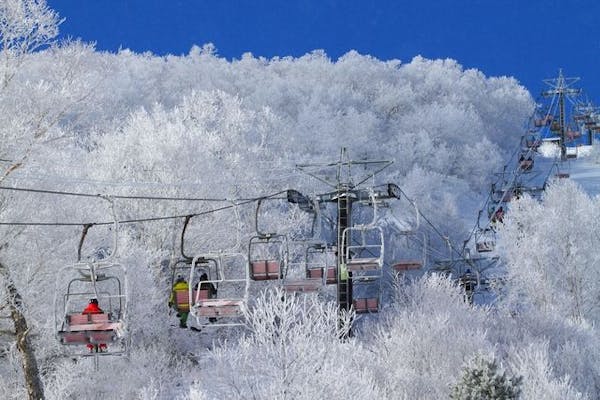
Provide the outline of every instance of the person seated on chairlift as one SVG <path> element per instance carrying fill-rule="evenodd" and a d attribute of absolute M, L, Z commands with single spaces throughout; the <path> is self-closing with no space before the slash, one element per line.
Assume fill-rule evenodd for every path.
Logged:
<path fill-rule="evenodd" d="M 215 286 L 212 282 L 208 282 L 208 277 L 207 273 L 202 273 L 199 280 L 198 285 L 198 290 L 208 290 L 209 298 L 216 298 L 217 294 L 217 290 Z M 213 323 L 217 321 L 217 317 L 209 317 L 209 322 Z"/>
<path fill-rule="evenodd" d="M 173 307 L 177 311 L 177 315 L 180 320 L 180 325 L 179 323 L 180 328 L 187 328 L 187 319 L 190 311 L 185 311 L 179 310 L 179 306 L 176 300 L 176 292 L 181 291 L 186 291 L 189 289 L 189 285 L 182 275 L 178 275 L 178 276 L 172 288 L 171 295 L 169 301 L 169 307 Z"/>
<path fill-rule="evenodd" d="M 99 306 L 98 300 L 95 298 L 90 299 L 89 303 L 82 312 L 83 315 L 96 314 L 103 314 L 104 312 Z M 107 347 L 107 343 L 94 344 L 88 343 L 86 346 L 90 352 L 102 352 L 106 351 Z"/>
<path fill-rule="evenodd" d="M 513 192 L 516 199 L 520 199 L 523 194 L 523 191 L 521 187 L 516 187 Z"/>
<path fill-rule="evenodd" d="M 502 223 L 503 221 L 503 217 L 504 213 L 503 208 L 501 205 L 495 213 L 492 219 L 492 222 L 498 222 Z"/>
<path fill-rule="evenodd" d="M 89 314 L 101 314 L 105 312 L 99 307 L 98 300 L 95 298 L 91 299 L 90 298 L 89 304 L 86 306 L 82 312 L 82 314 L 86 315 Z"/>

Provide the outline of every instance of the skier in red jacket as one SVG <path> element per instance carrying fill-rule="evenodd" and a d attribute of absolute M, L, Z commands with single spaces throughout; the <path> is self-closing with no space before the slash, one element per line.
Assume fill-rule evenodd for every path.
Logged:
<path fill-rule="evenodd" d="M 86 315 L 87 314 L 101 314 L 105 312 L 100 308 L 98 304 L 98 300 L 94 298 L 89 301 L 89 303 L 82 312 L 82 314 Z"/>
<path fill-rule="evenodd" d="M 81 313 L 85 315 L 90 314 L 102 314 L 105 312 L 99 307 L 97 299 L 94 298 L 89 301 L 89 303 Z M 106 351 L 107 347 L 106 343 L 95 344 L 89 343 L 86 345 L 90 352 L 101 352 Z"/>

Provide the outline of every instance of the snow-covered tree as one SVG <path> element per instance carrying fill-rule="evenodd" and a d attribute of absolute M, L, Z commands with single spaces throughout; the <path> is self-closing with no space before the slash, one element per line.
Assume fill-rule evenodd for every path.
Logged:
<path fill-rule="evenodd" d="M 202 363 L 202 372 L 198 386 L 192 389 L 194 394 L 191 398 L 196 399 L 199 393 L 211 399 L 227 397 L 232 399 L 255 398 L 295 399 L 334 398 L 360 397 L 365 398 L 381 398 L 368 368 L 367 353 L 355 340 L 347 337 L 351 315 L 340 316 L 335 304 L 324 302 L 315 296 L 299 295 L 286 295 L 280 290 L 263 292 L 251 309 L 247 309 L 245 313 L 249 331 L 235 342 L 222 344 L 214 349 Z"/>
<path fill-rule="evenodd" d="M 597 301 L 600 295 L 600 256 L 595 250 L 598 239 L 599 212 L 600 208 L 597 199 L 592 199 L 571 181 L 564 182 L 560 181 L 548 187 L 541 203 L 529 198 L 524 199 L 513 206 L 502 231 L 500 243 L 504 248 L 508 263 L 509 294 L 508 301 L 513 302 L 516 307 L 531 305 L 543 312 L 557 314 L 575 321 L 588 321 L 594 323 L 600 320 L 600 306 Z"/>
<path fill-rule="evenodd" d="M 477 356 L 472 364 L 464 368 L 462 378 L 457 384 L 453 386 L 450 398 L 454 400 L 477 400 L 481 399 L 512 400 L 518 399 L 520 394 L 520 386 L 522 378 L 518 377 L 507 377 L 505 372 L 501 373 L 495 360 L 489 361 Z"/>

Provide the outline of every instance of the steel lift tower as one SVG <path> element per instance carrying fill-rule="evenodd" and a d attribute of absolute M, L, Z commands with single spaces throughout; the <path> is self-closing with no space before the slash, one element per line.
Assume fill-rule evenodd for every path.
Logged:
<path fill-rule="evenodd" d="M 581 93 L 581 89 L 577 89 L 570 87 L 581 78 L 566 78 L 563 76 L 562 69 L 559 69 L 559 76 L 556 78 L 543 80 L 544 83 L 551 87 L 550 89 L 543 91 L 541 96 L 548 98 L 558 99 L 559 124 L 558 128 L 558 132 L 560 139 L 559 143 L 561 151 L 561 159 L 566 161 L 567 157 L 566 147 L 567 131 L 565 105 L 565 98 L 571 96 L 577 96 Z"/>
<path fill-rule="evenodd" d="M 400 198 L 402 193 L 399 187 L 394 184 L 380 185 L 386 189 L 378 191 L 371 187 L 367 186 L 367 182 L 373 182 L 376 175 L 394 162 L 383 160 L 361 160 L 357 161 L 349 159 L 345 148 L 342 148 L 339 161 L 328 163 L 296 165 L 298 169 L 331 187 L 333 191 L 315 196 L 318 204 L 329 203 L 336 204 L 337 212 L 335 228 L 337 243 L 337 301 L 340 310 L 349 310 L 353 303 L 353 285 L 352 272 L 346 269 L 347 261 L 348 247 L 352 241 L 348 233 L 352 225 L 352 217 L 353 205 L 357 202 L 375 207 L 372 203 L 394 198 Z"/>

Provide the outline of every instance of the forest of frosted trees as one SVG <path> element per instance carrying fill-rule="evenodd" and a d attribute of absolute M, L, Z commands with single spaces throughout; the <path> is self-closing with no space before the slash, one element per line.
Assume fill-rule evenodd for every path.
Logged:
<path fill-rule="evenodd" d="M 597 324 L 600 320 L 600 260 L 596 251 L 600 203 L 571 181 L 550 184 L 541 203 L 526 196 L 513 205 L 500 230 L 498 248 L 506 274 L 502 288 L 490 304 L 470 305 L 456 282 L 426 271 L 388 282 L 381 313 L 356 318 L 352 336 L 340 341 L 342 326 L 336 306 L 315 296 L 284 296 L 275 289 L 254 293 L 252 307 L 245 311 L 246 329 L 217 329 L 201 333 L 179 328 L 167 305 L 172 277 L 164 263 L 178 251 L 183 218 L 119 224 L 117 259 L 127 270 L 130 357 L 101 357 L 97 371 L 92 358 L 69 357 L 55 335 L 55 303 L 60 269 L 75 262 L 83 224 L 112 221 L 111 209 L 101 197 L 56 195 L 47 191 L 100 195 L 181 198 L 247 199 L 292 188 L 313 195 L 327 190 L 318 181 L 298 171 L 296 164 L 336 161 L 343 146 L 354 159 L 389 159 L 395 162 L 378 176 L 378 183 L 396 182 L 435 227 L 453 243 L 462 243 L 474 221 L 491 179 L 520 137 L 535 104 L 530 94 L 511 77 L 488 77 L 453 60 L 380 60 L 351 51 L 335 61 L 319 50 L 302 56 L 267 59 L 246 53 L 236 60 L 223 59 L 212 44 L 192 48 L 188 55 L 162 57 L 123 50 L 115 54 L 96 51 L 93 45 L 75 40 L 56 44 L 60 18 L 41 0 L 7 0 L 0 3 L 0 133 L 0 205 L 0 384 L 3 398 L 94 399 L 152 399 L 175 398 L 206 399 L 426 399 L 469 398 L 469 371 L 490 370 L 525 399 L 596 399 L 600 390 L 600 347 Z M 234 244 L 238 234 L 243 248 L 254 231 L 254 203 L 239 206 L 240 224 L 230 212 L 210 213 L 194 218 L 186 246 L 192 254 Z M 129 199 L 116 199 L 115 212 L 119 221 L 199 214 L 223 206 L 223 202 Z M 281 232 L 298 233 L 311 223 L 305 215 L 293 209 L 285 213 L 270 210 L 264 222 Z M 82 249 L 82 259 L 113 246 L 111 225 L 92 226 Z M 444 239 L 431 237 L 431 254 L 445 255 Z M 406 204 L 390 204 L 389 215 L 402 216 Z M 74 225 L 26 225 L 30 223 L 70 222 Z"/>

